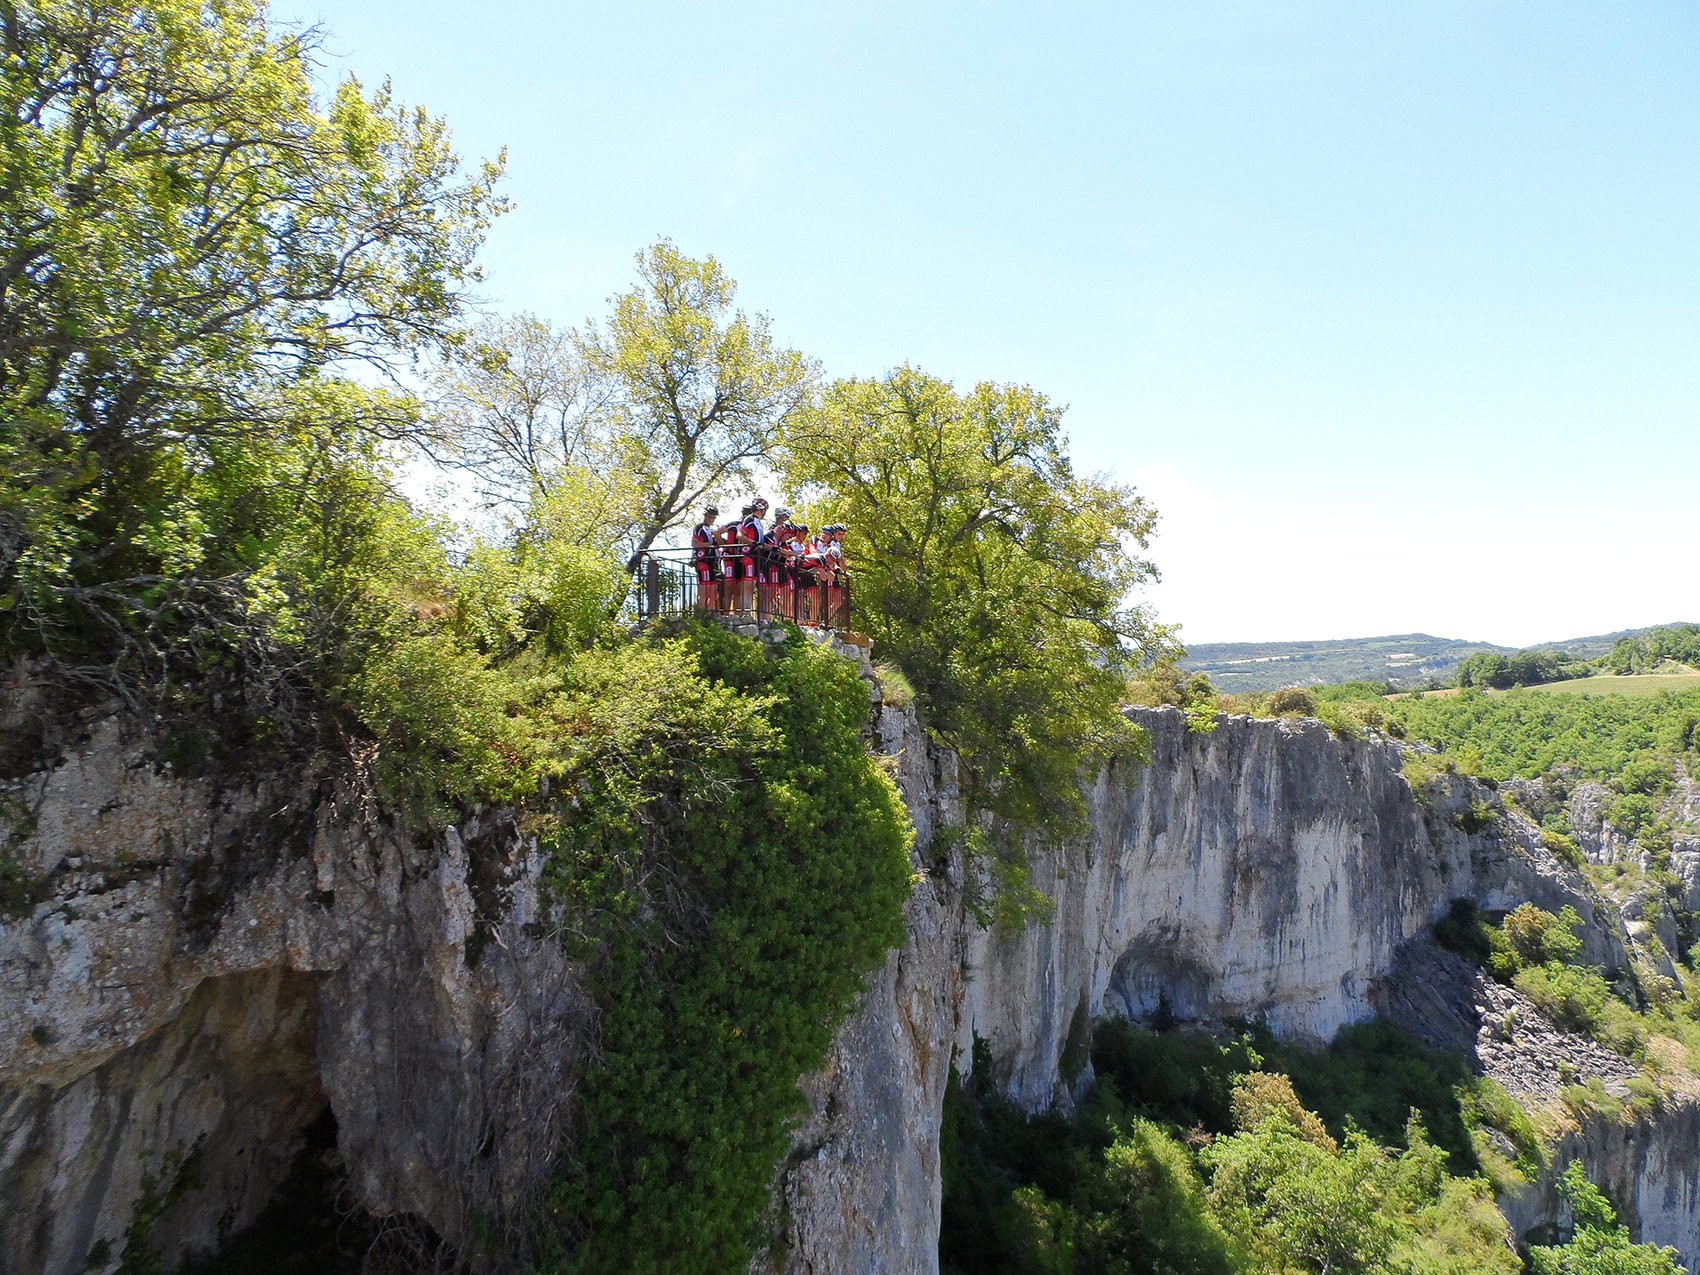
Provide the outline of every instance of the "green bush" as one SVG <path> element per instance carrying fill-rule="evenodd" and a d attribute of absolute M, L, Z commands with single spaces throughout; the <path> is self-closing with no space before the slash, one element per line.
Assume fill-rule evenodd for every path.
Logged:
<path fill-rule="evenodd" d="M 1576 964 L 1583 945 L 1575 931 L 1583 924 L 1574 909 L 1566 905 L 1556 916 L 1526 902 L 1509 912 L 1498 927 L 1486 926 L 1472 906 L 1454 905 L 1447 918 L 1435 927 L 1436 940 L 1484 966 L 1498 981 L 1515 986 L 1562 1030 L 1585 1034 L 1627 1057 L 1642 1058 L 1654 1022 L 1616 993 L 1598 971 Z M 1662 1028 L 1680 1036 L 1687 1034 L 1672 1021 Z M 1671 1011 L 1665 1007 L 1662 1017 L 1670 1021 Z"/>
<path fill-rule="evenodd" d="M 1153 1272 L 1184 1271 L 1192 1275 L 1228 1275 L 1239 1267 L 1232 1242 L 1210 1207 L 1198 1164 L 1176 1137 L 1151 1120 L 1135 1119 L 1102 1154 L 1102 1167 L 1084 1175 L 1075 1197 L 1075 1215 L 1085 1215 L 1075 1229 L 1075 1270 L 1112 1272 L 1130 1261 L 1132 1270 Z"/>
<path fill-rule="evenodd" d="M 1086 1275 L 1395 1270 L 1417 1275 L 1452 1275 L 1484 1271 L 1513 1275 L 1519 1266 L 1487 1182 L 1448 1169 L 1457 1162 L 1429 1139 L 1423 1120 L 1405 1106 L 1387 1143 L 1356 1123 L 1361 1115 L 1384 1127 L 1394 1120 L 1393 1106 L 1411 1092 L 1457 1126 L 1448 1137 L 1469 1146 L 1457 1098 L 1433 1060 L 1391 1028 L 1370 1024 L 1341 1035 L 1327 1052 L 1314 1053 L 1244 1036 L 1225 1042 L 1188 1030 L 1143 1031 L 1119 1019 L 1096 1025 L 1092 1058 L 1100 1083 L 1073 1120 L 1025 1115 L 994 1091 L 989 1051 L 976 1040 L 974 1075 L 965 1083 L 952 1070 L 943 1136 L 944 1216 L 940 1253 L 945 1272 L 1008 1272 Z M 1510 1097 L 1485 1087 L 1472 1101 L 1504 1124 L 1517 1125 L 1496 1100 Z M 1333 1098 L 1339 1137 L 1307 1105 L 1306 1092 Z M 1393 1094 L 1376 1092 L 1378 1069 L 1394 1078 Z"/>
<path fill-rule="evenodd" d="M 1514 976 L 1513 984 L 1562 1030 L 1591 1035 L 1600 1023 L 1606 1003 L 1611 997 L 1610 988 L 1599 975 L 1578 967 L 1552 962 L 1522 969 Z"/>
<path fill-rule="evenodd" d="M 1551 962 L 1563 964 L 1573 962 L 1580 953 L 1583 942 L 1575 932 L 1582 924 L 1580 916 L 1567 904 L 1556 916 L 1525 902 L 1506 914 L 1502 922 L 1490 935 L 1492 955 L 1489 961 L 1490 971 L 1502 981 L 1507 981 L 1522 969 Z"/>
<path fill-rule="evenodd" d="M 1135 705 L 1189 708 L 1215 705 L 1215 691 L 1208 675 L 1202 672 L 1185 673 L 1173 661 L 1163 660 L 1129 677 L 1123 696 L 1123 702 Z"/>
<path fill-rule="evenodd" d="M 1532 1179 L 1546 1167 L 1547 1159 L 1544 1144 L 1527 1110 L 1499 1082 L 1488 1076 L 1467 1078 L 1454 1088 L 1462 1119 L 1471 1132 L 1474 1150 L 1491 1180 L 1506 1187 L 1519 1186 Z M 1495 1154 L 1482 1134 L 1488 1129 L 1497 1130 L 1511 1142 L 1516 1156 L 1508 1164 L 1496 1166 L 1491 1162 Z M 1519 1176 L 1514 1181 L 1505 1171 L 1510 1168 Z"/>
<path fill-rule="evenodd" d="M 1270 697 L 1267 708 L 1270 714 L 1276 716 L 1305 716 L 1314 717 L 1317 712 L 1317 702 L 1309 690 L 1303 687 L 1286 687 L 1276 690 Z"/>
<path fill-rule="evenodd" d="M 1680 1275 L 1684 1268 L 1678 1265 L 1676 1249 L 1632 1243 L 1627 1228 L 1621 1225 L 1606 1195 L 1588 1181 L 1580 1161 L 1571 1161 L 1558 1183 L 1560 1194 L 1570 1207 L 1575 1229 L 1573 1238 L 1561 1247 L 1535 1246 L 1528 1249 L 1528 1269 L 1531 1275 Z"/>
<path fill-rule="evenodd" d="M 579 947 L 600 1012 L 599 1055 L 577 1091 L 577 1133 L 549 1206 L 556 1244 L 544 1269 L 556 1271 L 734 1270 L 748 1265 L 772 1179 L 800 1101 L 796 1078 L 821 1063 L 868 970 L 903 940 L 901 909 L 908 890 L 910 827 L 898 793 L 861 744 L 868 694 L 848 663 L 796 633 L 775 652 L 714 626 L 687 626 L 678 639 L 654 638 L 596 660 L 574 678 L 575 742 L 553 813 L 539 822 L 553 902 L 585 938 Z"/>

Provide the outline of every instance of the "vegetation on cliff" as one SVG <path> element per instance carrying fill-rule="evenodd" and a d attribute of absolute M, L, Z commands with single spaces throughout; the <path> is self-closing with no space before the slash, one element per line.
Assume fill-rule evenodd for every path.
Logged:
<path fill-rule="evenodd" d="M 757 1240 L 774 1167 L 788 1148 L 789 1122 L 801 1103 L 795 1079 L 823 1061 L 834 1031 L 862 987 L 862 974 L 902 941 L 901 907 L 909 887 L 909 823 L 897 792 L 863 750 L 868 693 L 846 661 L 795 634 L 775 654 L 711 625 L 628 649 L 582 684 L 582 733 L 566 793 L 537 824 L 551 856 L 547 879 L 589 970 L 601 1013 L 597 1061 L 578 1092 L 575 1136 L 548 1206 L 548 1271 L 740 1270 Z"/>
<path fill-rule="evenodd" d="M 1098 1026 L 1091 1053 L 1098 1083 L 1074 1117 L 1027 1116 L 992 1089 L 989 1055 L 979 1056 L 968 1081 L 953 1076 L 946 1107 L 944 1228 L 940 1253 L 944 1271 L 1033 1275 L 1199 1275 L 1371 1272 L 1432 1275 L 1529 1270 L 1622 1275 L 1674 1275 L 1673 1251 L 1632 1244 L 1604 1198 L 1573 1164 L 1565 1174 L 1566 1189 L 1578 1203 L 1576 1235 L 1565 1245 L 1530 1249 L 1524 1267 L 1486 1179 L 1476 1175 L 1469 1128 L 1502 1106 L 1488 1082 L 1472 1081 L 1461 1061 L 1436 1058 L 1383 1023 L 1347 1029 L 1327 1053 L 1308 1053 L 1251 1033 L 1226 1042 L 1180 1028 L 1151 1033 L 1115 1019 Z"/>
<path fill-rule="evenodd" d="M 1130 751 L 1139 741 L 1116 709 L 1127 670 L 1164 648 L 1165 634 L 1142 609 L 1126 609 L 1129 593 L 1154 575 L 1152 566 L 1127 551 L 1145 545 L 1155 523 L 1155 511 L 1130 489 L 1075 472 L 1066 453 L 1059 409 L 1030 387 L 982 383 L 966 394 L 909 366 L 878 379 L 839 381 L 785 432 L 781 456 L 787 478 L 825 517 L 851 525 L 858 621 L 874 636 L 877 651 L 900 668 L 927 708 L 929 725 L 956 747 L 970 767 L 970 800 L 983 810 L 1025 826 L 1069 827 L 1081 812 L 1077 775 L 1083 759 Z"/>

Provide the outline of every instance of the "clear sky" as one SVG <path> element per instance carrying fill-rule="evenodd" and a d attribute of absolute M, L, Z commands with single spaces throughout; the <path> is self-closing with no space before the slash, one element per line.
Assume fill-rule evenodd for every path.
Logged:
<path fill-rule="evenodd" d="M 467 157 L 507 148 L 514 213 L 495 229 L 485 257 L 492 303 L 576 324 L 630 282 L 632 253 L 662 234 L 693 255 L 716 254 L 782 336 L 839 375 L 872 375 L 905 360 L 958 381 L 1026 380 L 1065 404 L 1076 463 L 1137 484 L 1163 511 L 1153 603 L 1193 641 L 1323 638 L 1411 631 L 1520 644 L 1700 615 L 1700 12 L 1692 3 L 1179 1 L 1102 3 L 437 3 L 431 0 L 283 0 L 275 16 L 323 23 L 334 63 L 449 117 Z"/>

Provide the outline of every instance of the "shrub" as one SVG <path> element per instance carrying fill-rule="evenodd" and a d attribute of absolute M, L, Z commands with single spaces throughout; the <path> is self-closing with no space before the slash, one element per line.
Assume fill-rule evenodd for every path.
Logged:
<path fill-rule="evenodd" d="M 1515 1151 L 1514 1168 L 1523 1179 L 1534 1179 L 1547 1165 L 1547 1156 L 1541 1137 L 1526 1109 L 1499 1082 L 1488 1076 L 1472 1077 L 1459 1083 L 1454 1090 L 1462 1118 L 1471 1131 L 1477 1152 L 1486 1167 L 1488 1158 L 1482 1154 L 1487 1141 L 1473 1136 L 1487 1129 L 1497 1130 L 1510 1141 Z"/>
<path fill-rule="evenodd" d="M 1594 1028 L 1610 994 L 1610 989 L 1599 975 L 1574 967 L 1553 963 L 1519 970 L 1512 983 L 1562 1030 L 1587 1034 Z"/>
<path fill-rule="evenodd" d="M 1128 678 L 1123 698 L 1125 704 L 1187 708 L 1214 704 L 1216 696 L 1208 675 L 1201 671 L 1189 674 L 1181 670 L 1171 661 L 1161 661 Z"/>
<path fill-rule="evenodd" d="M 1417 1050 L 1413 1043 L 1346 1035 L 1323 1055 L 1291 1048 L 1279 1066 L 1243 1037 L 1226 1043 L 1187 1030 L 1144 1031 L 1114 1019 L 1094 1030 L 1094 1062 L 1101 1082 L 1071 1122 L 1049 1115 L 1028 1117 L 992 1091 L 989 1050 L 976 1038 L 974 1075 L 965 1083 L 952 1070 L 942 1141 L 944 1196 L 941 1267 L 949 1274 L 1179 1275 L 1198 1272 L 1407 1271 L 1413 1275 L 1514 1274 L 1519 1264 L 1487 1183 L 1448 1173 L 1449 1155 L 1430 1141 L 1422 1120 L 1406 1109 L 1395 1135 L 1403 1151 L 1380 1143 L 1343 1116 L 1344 1138 L 1338 1140 L 1303 1096 L 1325 1058 Z"/>
<path fill-rule="evenodd" d="M 1491 970 L 1503 981 L 1524 967 L 1552 962 L 1563 963 L 1574 961 L 1581 951 L 1581 940 L 1574 931 L 1583 923 L 1574 909 L 1567 904 L 1556 917 L 1526 901 L 1508 913 L 1496 932 Z"/>
<path fill-rule="evenodd" d="M 1228 1275 L 1238 1267 L 1230 1238 L 1210 1208 L 1199 1169 L 1183 1144 L 1153 1121 L 1138 1119 L 1102 1153 L 1102 1169 L 1088 1174 L 1075 1197 L 1078 1209 L 1090 1216 L 1090 1223 L 1077 1228 L 1076 1257 L 1081 1267 L 1109 1272 L 1132 1256 L 1142 1272 L 1186 1271 L 1191 1275 Z"/>
<path fill-rule="evenodd" d="M 1268 712 L 1275 716 L 1316 716 L 1317 706 L 1315 698 L 1306 687 L 1286 687 L 1276 691 L 1271 695 L 1268 705 Z"/>
<path fill-rule="evenodd" d="M 1575 837 L 1571 834 L 1544 827 L 1541 833 L 1542 844 L 1561 862 L 1569 866 L 1579 868 L 1585 865 L 1586 860 Z"/>

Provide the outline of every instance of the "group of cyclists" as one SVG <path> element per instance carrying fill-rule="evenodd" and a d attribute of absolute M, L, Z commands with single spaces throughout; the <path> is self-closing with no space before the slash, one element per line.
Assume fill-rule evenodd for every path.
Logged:
<path fill-rule="evenodd" d="M 720 523 L 718 507 L 705 507 L 702 521 L 692 530 L 692 562 L 698 581 L 698 605 L 707 610 L 781 616 L 803 624 L 831 624 L 842 608 L 848 577 L 842 545 L 846 526 L 831 523 L 812 533 L 807 524 L 793 521 L 790 509 L 776 508 L 771 526 L 766 521 L 769 503 L 759 496 L 743 507 L 738 518 Z"/>

